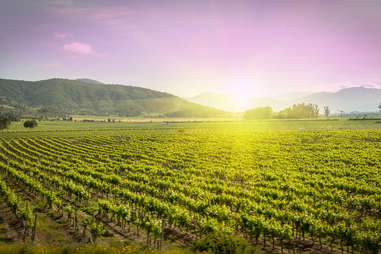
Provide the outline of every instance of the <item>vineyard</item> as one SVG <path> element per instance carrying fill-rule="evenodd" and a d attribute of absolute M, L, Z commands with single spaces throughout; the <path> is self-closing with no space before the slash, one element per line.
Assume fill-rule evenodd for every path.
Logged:
<path fill-rule="evenodd" d="M 39 241 L 39 218 L 45 216 L 66 221 L 66 230 L 70 232 L 78 242 L 101 242 L 109 236 L 121 241 L 132 239 L 159 250 L 170 241 L 186 248 L 197 240 L 216 232 L 236 235 L 245 239 L 252 245 L 266 252 L 281 253 L 293 253 L 297 251 L 310 250 L 314 253 L 379 253 L 381 248 L 381 129 L 273 130 L 242 128 L 221 123 L 218 127 L 212 125 L 192 124 L 162 126 L 158 123 L 155 129 L 136 128 L 78 132 L 66 130 L 65 134 L 45 131 L 29 134 L 5 132 L 0 135 L 0 186 L 1 200 L 19 220 L 22 227 L 21 239 L 26 242 Z"/>

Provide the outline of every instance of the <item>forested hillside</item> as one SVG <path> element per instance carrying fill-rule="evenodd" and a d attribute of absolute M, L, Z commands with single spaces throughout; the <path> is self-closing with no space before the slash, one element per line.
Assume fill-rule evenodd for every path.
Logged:
<path fill-rule="evenodd" d="M 0 79 L 0 106 L 2 110 L 14 110 L 22 113 L 59 114 L 119 115 L 124 116 L 183 117 L 227 117 L 229 113 L 189 102 L 170 94 L 139 87 L 119 85 L 108 85 L 85 82 L 78 80 L 56 79 L 52 79 L 33 82 L 27 81 Z"/>

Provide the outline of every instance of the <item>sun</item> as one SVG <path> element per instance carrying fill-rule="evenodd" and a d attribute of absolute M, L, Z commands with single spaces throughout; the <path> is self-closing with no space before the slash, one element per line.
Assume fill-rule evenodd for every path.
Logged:
<path fill-rule="evenodd" d="M 240 103 L 244 104 L 250 101 L 250 99 L 254 96 L 251 93 L 245 90 L 237 90 L 236 92 L 235 90 L 233 94 Z"/>
<path fill-rule="evenodd" d="M 255 96 L 256 93 L 254 85 L 250 82 L 246 81 L 247 82 L 241 81 L 239 82 L 233 82 L 235 83 L 231 85 L 228 90 L 229 94 L 232 94 L 241 105 L 245 105 L 249 103 L 251 99 Z"/>

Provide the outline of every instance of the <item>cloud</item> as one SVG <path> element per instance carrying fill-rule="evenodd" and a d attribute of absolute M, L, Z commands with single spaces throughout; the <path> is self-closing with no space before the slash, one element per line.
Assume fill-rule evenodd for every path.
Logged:
<path fill-rule="evenodd" d="M 338 84 L 337 86 L 339 90 L 353 87 L 357 87 L 372 88 L 381 88 L 381 83 L 377 82 L 365 81 L 361 82 L 349 82 L 345 84 Z"/>
<path fill-rule="evenodd" d="M 53 34 L 55 38 L 60 39 L 64 39 L 73 37 L 72 36 L 72 34 L 66 33 L 60 33 L 56 32 Z"/>
<path fill-rule="evenodd" d="M 71 53 L 75 55 L 88 55 L 95 54 L 95 52 L 92 47 L 91 45 L 83 43 L 77 42 L 72 42 L 74 43 L 66 44 L 62 48 L 66 51 Z"/>

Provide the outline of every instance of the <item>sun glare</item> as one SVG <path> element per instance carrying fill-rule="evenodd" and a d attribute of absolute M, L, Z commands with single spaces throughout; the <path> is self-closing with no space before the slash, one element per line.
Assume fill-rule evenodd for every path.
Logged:
<path fill-rule="evenodd" d="M 246 103 L 250 101 L 250 99 L 254 96 L 251 93 L 245 90 L 238 90 L 233 93 L 233 94 L 237 99 L 240 103 Z"/>
<path fill-rule="evenodd" d="M 248 104 L 252 98 L 256 96 L 256 93 L 254 85 L 253 86 L 252 82 L 244 81 L 238 81 L 240 82 L 236 82 L 229 88 L 228 93 L 229 93 L 235 96 L 240 105 L 243 105 L 241 106 Z"/>

